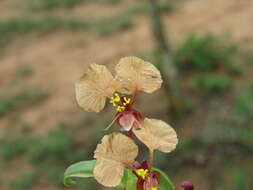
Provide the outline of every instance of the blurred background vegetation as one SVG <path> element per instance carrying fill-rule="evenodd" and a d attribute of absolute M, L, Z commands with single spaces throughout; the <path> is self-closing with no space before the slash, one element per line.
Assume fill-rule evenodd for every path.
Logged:
<path fill-rule="evenodd" d="M 121 0 L 1 0 L 0 5 L 0 169 L 0 190 L 51 190 L 66 189 L 62 184 L 62 178 L 65 168 L 75 162 L 92 158 L 96 145 L 105 133 L 104 129 L 109 123 L 116 112 L 109 106 L 100 114 L 85 113 L 75 104 L 74 83 L 91 62 L 108 65 L 111 69 L 122 56 L 135 55 L 146 59 L 158 66 L 161 60 L 159 50 L 155 45 L 149 22 L 149 9 L 147 1 Z M 174 65 L 178 72 L 177 80 L 183 101 L 180 117 L 174 120 L 171 112 L 168 112 L 166 101 L 169 93 L 163 89 L 151 95 L 141 94 L 137 106 L 145 116 L 165 120 L 173 125 L 178 133 L 180 141 L 178 147 L 173 153 L 166 155 L 157 153 L 156 166 L 165 169 L 175 184 L 185 179 L 192 181 L 198 190 L 252 190 L 253 186 L 253 78 L 253 30 L 252 26 L 253 12 L 252 0 L 185 0 L 179 1 L 159 0 L 158 4 L 164 24 L 165 34 L 170 43 L 170 51 Z M 91 179 L 80 181 L 77 186 L 69 189 L 104 189 Z"/>

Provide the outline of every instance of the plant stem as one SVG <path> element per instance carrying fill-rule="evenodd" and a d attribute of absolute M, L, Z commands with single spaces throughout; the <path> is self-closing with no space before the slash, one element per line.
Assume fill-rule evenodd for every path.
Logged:
<path fill-rule="evenodd" d="M 168 110 L 171 115 L 173 115 L 174 119 L 178 119 L 181 115 L 182 109 L 182 99 L 178 83 L 177 75 L 177 69 L 173 63 L 173 60 L 170 46 L 167 40 L 166 35 L 162 21 L 159 8 L 156 0 L 148 0 L 148 1 L 150 8 L 150 15 L 151 27 L 156 44 L 158 51 L 159 49 L 160 59 L 161 59 L 159 65 L 160 71 L 164 78 L 164 86 L 165 90 L 168 95 Z"/>
<path fill-rule="evenodd" d="M 133 138 L 133 134 L 132 130 L 131 130 L 127 132 L 127 136 L 131 138 Z"/>
<path fill-rule="evenodd" d="M 150 150 L 149 152 L 150 156 L 150 161 L 149 166 L 150 164 L 150 169 L 153 168 L 154 164 L 154 150 Z"/>

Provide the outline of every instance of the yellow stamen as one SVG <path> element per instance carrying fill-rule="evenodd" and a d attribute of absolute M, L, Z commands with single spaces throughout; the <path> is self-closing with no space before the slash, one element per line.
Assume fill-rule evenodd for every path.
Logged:
<path fill-rule="evenodd" d="M 146 178 L 149 171 L 147 169 L 143 170 L 145 169 L 139 169 L 137 170 L 136 171 L 137 175 L 141 177 L 143 179 L 145 179 Z"/>
<path fill-rule="evenodd" d="M 153 187 L 152 186 L 151 190 L 157 190 L 157 188 Z"/>
<path fill-rule="evenodd" d="M 119 113 L 120 112 L 124 111 L 125 107 L 123 106 L 117 106 L 116 109 Z"/>
<path fill-rule="evenodd" d="M 131 100 L 132 99 L 124 97 L 125 104 L 129 104 Z"/>
<path fill-rule="evenodd" d="M 123 112 L 125 109 L 127 104 L 130 104 L 131 100 L 132 99 L 128 98 L 124 97 L 123 99 L 124 101 L 122 106 L 118 104 L 121 100 L 121 98 L 118 93 L 115 93 L 110 99 L 110 103 L 115 107 L 118 112 Z"/>
<path fill-rule="evenodd" d="M 118 93 L 115 93 L 114 96 L 111 97 L 110 99 L 111 99 L 110 103 L 120 102 L 120 97 Z"/>

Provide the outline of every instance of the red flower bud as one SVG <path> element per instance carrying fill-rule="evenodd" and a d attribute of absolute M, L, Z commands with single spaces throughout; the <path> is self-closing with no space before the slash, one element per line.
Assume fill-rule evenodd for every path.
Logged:
<path fill-rule="evenodd" d="M 184 187 L 184 190 L 194 190 L 194 188 L 193 184 L 189 181 L 182 181 L 184 182 L 180 182 L 182 183 L 180 184 L 183 189 Z"/>

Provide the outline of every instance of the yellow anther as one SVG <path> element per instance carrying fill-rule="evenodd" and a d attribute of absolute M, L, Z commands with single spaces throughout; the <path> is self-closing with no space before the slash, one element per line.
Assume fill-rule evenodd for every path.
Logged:
<path fill-rule="evenodd" d="M 114 101 L 111 100 L 110 103 L 113 104 L 114 107 L 118 106 L 117 105 Z"/>
<path fill-rule="evenodd" d="M 157 188 L 156 187 L 152 187 L 151 190 L 157 190 Z"/>
<path fill-rule="evenodd" d="M 110 99 L 111 99 L 110 103 L 120 102 L 120 97 L 118 93 L 115 93 L 114 96 L 111 97 Z"/>
<path fill-rule="evenodd" d="M 137 175 L 141 177 L 143 179 L 145 179 L 146 178 L 149 171 L 147 169 L 143 170 L 145 169 L 139 169 L 137 170 L 136 171 Z"/>
<path fill-rule="evenodd" d="M 115 93 L 110 99 L 110 103 L 113 104 L 114 108 L 115 107 L 118 112 L 122 112 L 123 111 L 122 106 L 118 106 L 117 102 L 118 103 L 119 103 L 121 99 L 118 93 Z"/>
<path fill-rule="evenodd" d="M 118 93 L 114 93 L 114 94 L 110 99 L 110 103 L 113 104 L 113 105 L 116 109 L 118 112 L 123 112 L 125 109 L 127 104 L 130 104 L 131 100 L 130 98 L 123 97 L 124 102 L 123 103 L 122 101 L 123 105 L 120 105 L 121 99 L 121 98 Z"/>
<path fill-rule="evenodd" d="M 131 100 L 132 99 L 124 97 L 125 104 L 129 104 Z"/>
<path fill-rule="evenodd" d="M 119 106 L 115 109 L 119 112 L 120 112 L 124 111 L 125 107 L 123 106 Z"/>

